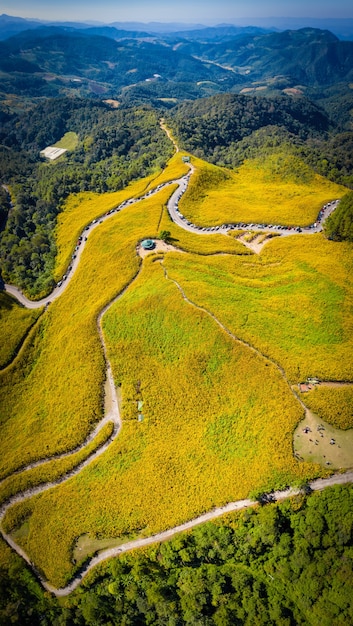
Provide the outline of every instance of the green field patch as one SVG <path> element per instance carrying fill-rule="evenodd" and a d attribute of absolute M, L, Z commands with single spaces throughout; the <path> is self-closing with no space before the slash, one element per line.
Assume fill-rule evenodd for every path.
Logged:
<path fill-rule="evenodd" d="M 116 547 L 122 544 L 127 538 L 121 538 L 113 539 L 115 538 L 104 539 L 93 537 L 88 534 L 84 534 L 78 538 L 74 547 L 73 554 L 73 559 L 77 564 L 81 563 L 87 559 L 87 557 L 91 556 L 98 553 L 103 550 Z"/>
<path fill-rule="evenodd" d="M 64 134 L 64 135 L 59 141 L 54 144 L 52 144 L 56 147 L 65 149 L 69 151 L 73 151 L 77 146 L 78 142 L 79 139 L 77 134 L 76 133 L 71 131 Z"/>

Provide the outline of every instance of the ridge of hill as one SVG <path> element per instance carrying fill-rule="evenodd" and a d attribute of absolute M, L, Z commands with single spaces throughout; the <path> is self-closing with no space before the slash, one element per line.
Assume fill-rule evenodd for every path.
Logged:
<path fill-rule="evenodd" d="M 285 76 L 292 82 L 311 86 L 328 85 L 345 80 L 351 80 L 353 76 L 353 42 L 347 41 L 340 41 L 335 35 L 328 31 L 311 28 L 304 28 L 296 31 L 273 32 L 259 35 L 246 34 L 229 41 L 216 43 L 212 42 L 188 41 L 180 42 L 180 49 L 187 53 L 195 55 L 199 58 L 217 63 L 247 76 L 250 81 L 263 80 L 277 76 Z"/>

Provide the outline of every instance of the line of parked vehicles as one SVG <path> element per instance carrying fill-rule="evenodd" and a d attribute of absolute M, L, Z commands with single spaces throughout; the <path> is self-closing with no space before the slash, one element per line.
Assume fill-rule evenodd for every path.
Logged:
<path fill-rule="evenodd" d="M 194 224 L 187 219 L 179 210 L 178 201 L 174 204 L 174 208 L 180 219 L 184 221 L 187 225 L 192 227 L 196 230 L 204 232 L 222 232 L 232 230 L 259 230 L 260 232 L 267 231 L 273 232 L 273 231 L 282 233 L 289 232 L 307 233 L 313 230 L 321 230 L 321 223 L 324 217 L 327 209 L 335 208 L 340 200 L 334 200 L 323 206 L 318 215 L 316 222 L 303 228 L 296 226 L 275 225 L 262 223 L 244 223 L 244 222 L 224 224 L 218 226 L 208 227 L 201 227 Z M 182 190 L 178 197 L 178 200 L 180 199 L 185 190 Z"/>
<path fill-rule="evenodd" d="M 319 212 L 316 222 L 304 228 L 292 226 L 286 226 L 258 223 L 226 223 L 221 225 L 208 227 L 203 227 L 195 225 L 183 216 L 179 209 L 178 203 L 187 188 L 191 172 L 182 178 L 180 190 L 173 208 L 183 222 L 197 231 L 204 232 L 226 232 L 230 230 L 246 230 L 273 231 L 283 233 L 287 231 L 298 232 L 309 232 L 316 229 L 321 229 L 321 222 L 325 216 L 325 212 L 329 209 L 333 210 L 338 205 L 339 199 L 325 204 Z M 116 213 L 139 200 L 146 198 L 157 192 L 167 185 L 173 184 L 175 181 L 164 182 L 160 184 L 155 188 L 150 190 L 143 196 L 137 199 L 133 198 L 124 201 L 119 205 L 111 209 L 101 217 L 91 221 L 84 229 L 85 235 L 79 237 L 73 253 L 70 265 L 60 281 L 59 280 L 56 287 L 60 287 L 68 277 L 73 268 L 73 263 L 77 256 L 77 253 L 83 241 L 87 240 L 88 231 L 98 224 L 103 223 L 103 220 L 112 214 Z"/>
<path fill-rule="evenodd" d="M 120 205 L 111 209 L 99 218 L 93 219 L 85 228 L 83 232 L 87 234 L 83 236 L 81 235 L 78 239 L 72 256 L 70 265 L 60 281 L 58 281 L 56 287 L 61 287 L 63 283 L 68 277 L 73 268 L 72 264 L 77 257 L 77 253 L 83 241 L 87 241 L 87 237 L 88 233 L 94 226 L 98 224 L 102 224 L 104 219 L 111 215 L 111 214 L 116 213 L 128 206 L 134 203 L 138 200 L 144 199 L 157 192 L 165 186 L 172 183 L 165 182 L 160 184 L 155 188 L 150 190 L 143 196 L 137 199 L 135 198 L 131 198 L 122 202 Z"/>

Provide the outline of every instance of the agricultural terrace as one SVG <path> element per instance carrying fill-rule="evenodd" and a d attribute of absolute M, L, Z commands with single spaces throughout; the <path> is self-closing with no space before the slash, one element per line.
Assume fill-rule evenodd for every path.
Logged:
<path fill-rule="evenodd" d="M 104 453 L 70 479 L 52 489 L 10 507 L 3 522 L 45 577 L 56 586 L 63 586 L 80 566 L 77 547 L 81 537 L 122 540 L 150 535 L 185 521 L 203 512 L 258 492 L 301 482 L 327 473 L 320 464 L 298 461 L 293 454 L 293 432 L 305 413 L 290 386 L 308 376 L 337 381 L 352 381 L 352 247 L 325 240 L 322 234 L 272 239 L 259 255 L 228 253 L 235 240 L 224 235 L 224 248 L 220 238 L 200 254 L 186 252 L 197 246 L 197 234 L 173 230 L 174 243 L 185 253 L 150 254 L 142 261 L 136 253 L 136 245 L 142 238 L 156 238 L 160 229 L 170 230 L 165 206 L 172 190 L 169 186 L 115 214 L 91 232 L 77 269 L 62 295 L 49 306 L 24 348 L 1 375 L 0 404 L 2 414 L 0 476 L 9 478 L 2 485 L 4 495 L 43 480 L 35 471 L 9 476 L 31 461 L 75 449 L 102 416 L 105 365 L 97 328 L 97 316 L 111 302 L 102 320 L 104 339 L 120 398 L 123 428 Z M 99 208 L 92 197 L 91 215 L 83 217 L 85 200 L 77 204 L 59 226 L 72 243 L 75 239 L 68 224 L 85 226 Z M 69 456 L 55 464 L 36 468 L 45 480 L 68 470 Z M 228 172 L 206 165 L 211 173 L 228 177 Z M 219 208 L 218 220 L 227 221 Z"/>
<path fill-rule="evenodd" d="M 315 173 L 296 156 L 281 153 L 265 156 L 260 160 L 248 160 L 235 171 L 213 165 L 193 157 L 192 162 L 197 171 L 191 179 L 188 191 L 180 201 L 180 210 L 191 222 L 204 227 L 218 225 L 224 223 L 254 223 L 277 224 L 293 226 L 306 226 L 315 222 L 320 209 L 327 202 L 341 197 L 348 192 L 346 188 L 331 182 Z"/>
<path fill-rule="evenodd" d="M 41 310 L 30 310 L 20 306 L 16 300 L 6 293 L 0 291 L 0 335 L 7 340 L 2 341 L 0 347 L 0 368 L 3 368 L 12 361 L 16 354 L 22 344 L 24 338 L 40 315 Z"/>
<path fill-rule="evenodd" d="M 112 193 L 101 194 L 89 192 L 83 192 L 69 196 L 65 203 L 62 213 L 59 214 L 55 234 L 58 253 L 56 259 L 55 276 L 58 281 L 65 272 L 68 266 L 77 241 L 83 230 L 92 220 L 100 217 L 126 200 L 133 197 L 138 198 L 145 194 L 147 190 L 155 188 L 159 185 L 181 177 L 188 172 L 188 166 L 182 163 L 180 155 L 172 157 L 163 171 L 132 183 L 122 190 Z"/>

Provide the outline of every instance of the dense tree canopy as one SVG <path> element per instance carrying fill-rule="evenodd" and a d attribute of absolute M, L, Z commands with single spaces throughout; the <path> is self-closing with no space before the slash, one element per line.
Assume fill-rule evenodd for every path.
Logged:
<path fill-rule="evenodd" d="M 335 212 L 325 221 L 325 232 L 328 238 L 338 241 L 349 241 L 353 242 L 353 191 L 344 196 Z"/>
<path fill-rule="evenodd" d="M 280 504 L 271 504 L 194 528 L 192 533 L 179 535 L 169 542 L 151 548 L 147 551 L 123 555 L 94 572 L 76 592 L 60 603 L 43 592 L 24 566 L 17 561 L 10 570 L 1 572 L 1 624 L 105 626 L 132 626 L 146 624 L 165 626 L 187 624 L 205 626 L 263 625 L 342 626 L 353 622 L 352 584 L 353 580 L 353 491 L 351 486 L 340 486 L 307 496 L 302 495 Z"/>
<path fill-rule="evenodd" d="M 30 115 L 24 114 L 14 116 L 4 124 L 0 133 L 0 143 L 1 183 L 8 185 L 11 190 L 14 206 L 10 212 L 0 242 L 0 260 L 4 279 L 19 286 L 33 296 L 48 292 L 53 286 L 52 273 L 56 251 L 53 235 L 57 215 L 65 198 L 71 193 L 92 190 L 98 192 L 114 191 L 123 188 L 132 180 L 144 176 L 164 166 L 172 151 L 172 147 L 164 132 L 159 129 L 157 112 L 145 105 L 112 110 L 106 104 L 93 101 L 65 99 L 46 100 L 34 108 Z M 58 141 L 68 131 L 76 132 L 79 140 L 77 148 L 54 163 L 45 163 L 40 160 L 39 153 L 43 148 Z M 6 194 L 2 193 L 0 200 L 0 219 L 7 214 Z"/>

